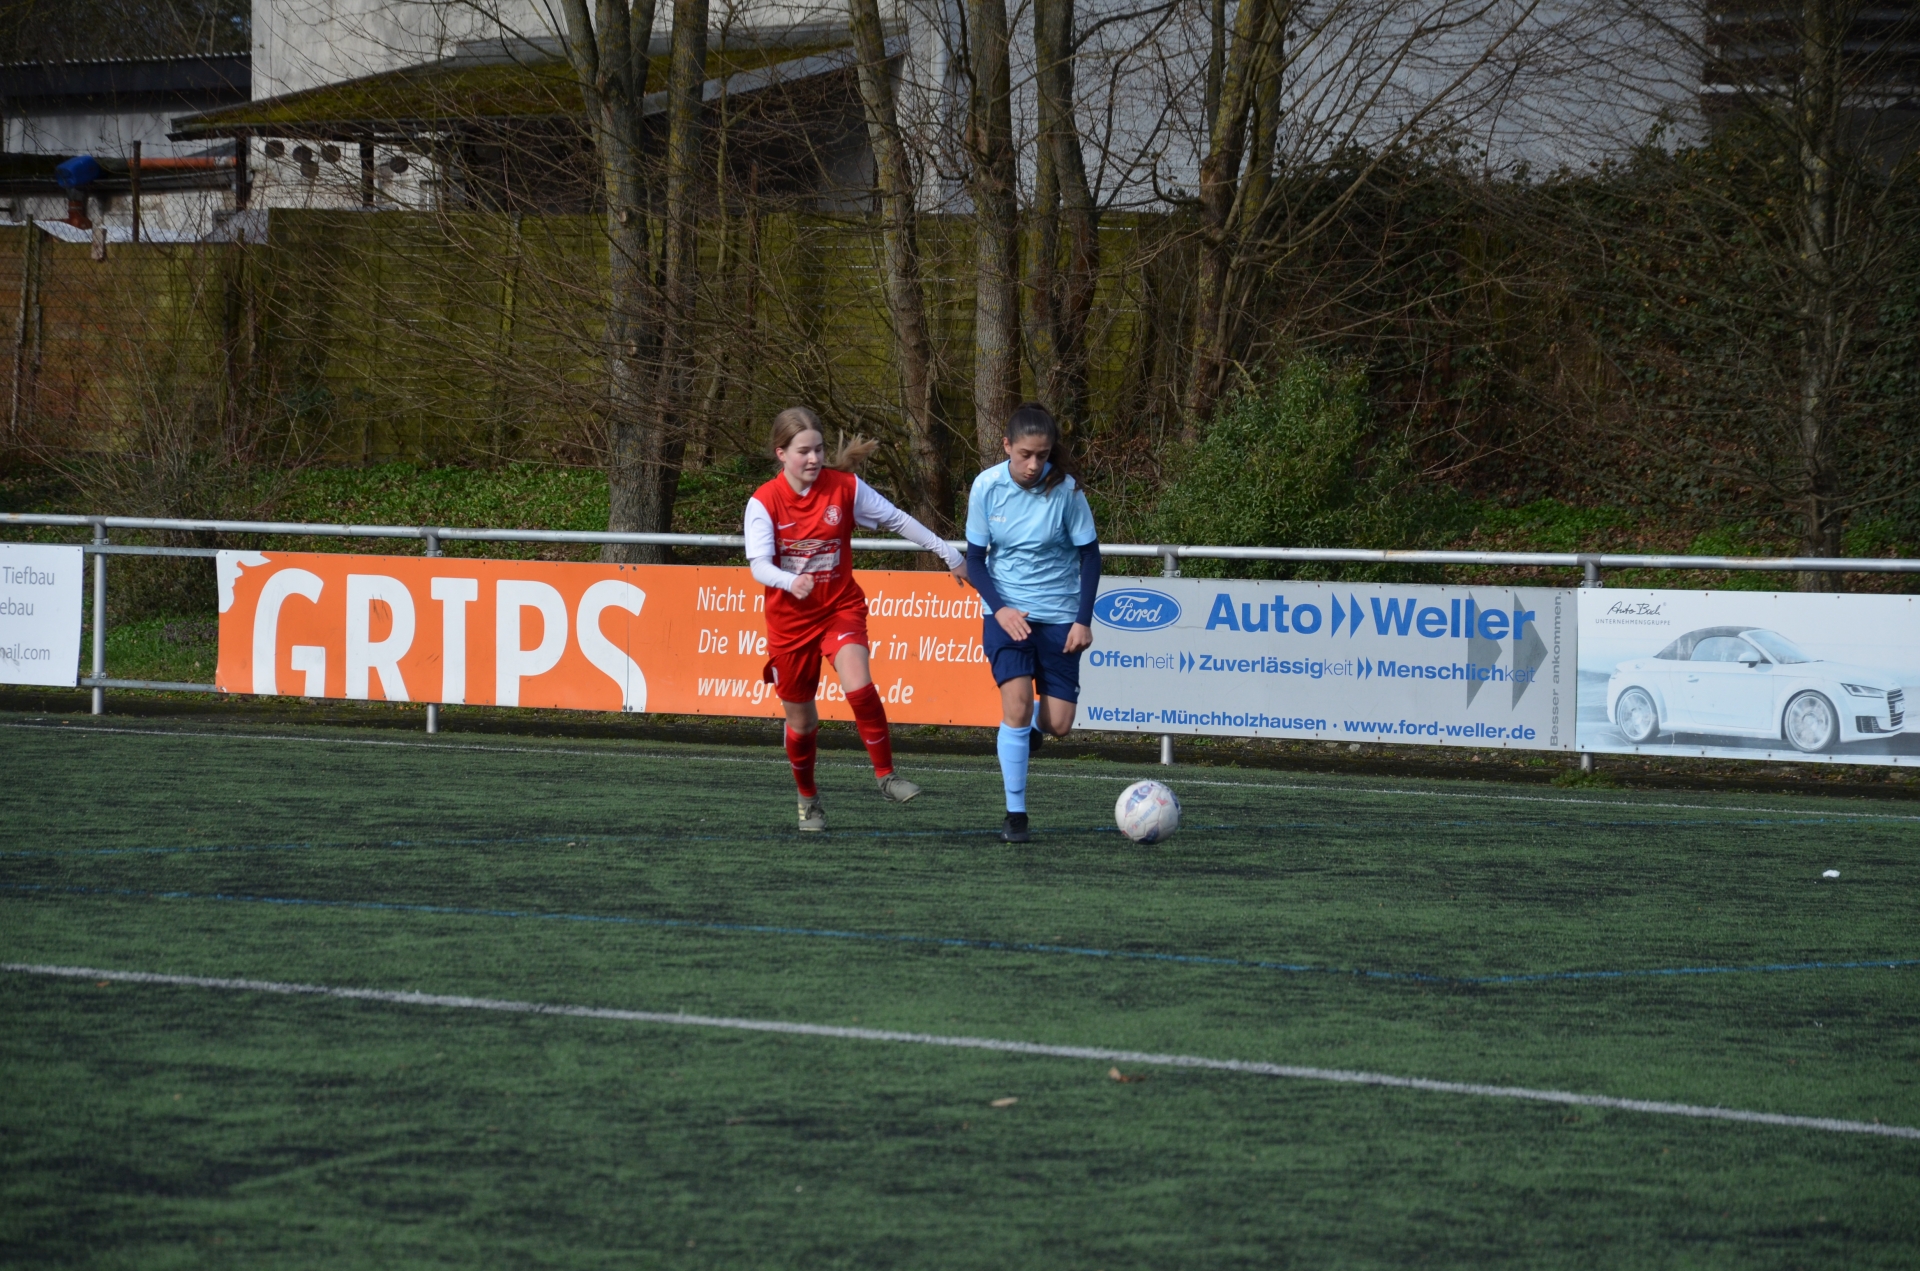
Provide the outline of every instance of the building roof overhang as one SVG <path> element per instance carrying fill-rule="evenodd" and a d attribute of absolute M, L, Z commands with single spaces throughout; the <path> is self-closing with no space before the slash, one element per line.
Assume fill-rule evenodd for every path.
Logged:
<path fill-rule="evenodd" d="M 497 54 L 486 48 L 427 63 L 175 118 L 169 136 L 177 141 L 251 136 L 308 140 L 404 143 L 473 129 L 546 122 L 586 128 L 585 107 L 579 78 L 566 60 L 543 42 L 521 41 Z M 736 33 L 708 53 L 703 98 L 708 102 L 763 93 L 772 88 L 851 72 L 856 62 L 844 28 L 792 28 L 758 35 Z M 669 54 L 656 39 L 647 83 L 666 84 Z M 668 93 L 658 90 L 643 98 L 643 116 L 665 113 Z M 905 52 L 905 36 L 895 36 L 887 42 L 890 59 Z"/>

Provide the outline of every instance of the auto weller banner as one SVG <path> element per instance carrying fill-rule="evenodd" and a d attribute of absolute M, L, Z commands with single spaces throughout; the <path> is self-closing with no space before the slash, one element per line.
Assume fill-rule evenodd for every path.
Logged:
<path fill-rule="evenodd" d="M 1920 747 L 1908 730 L 1906 704 L 1920 680 L 1920 598 L 1895 595 L 1597 589 L 1578 593 L 1578 748 L 1599 752 L 1879 763 L 1920 763 Z"/>
<path fill-rule="evenodd" d="M 82 547 L 0 543 L 0 684 L 72 687 L 77 685 L 85 567 Z"/>
<path fill-rule="evenodd" d="M 640 566 L 340 554 L 227 552 L 218 554 L 220 633 L 217 684 L 224 692 L 593 710 L 779 717 L 781 706 L 761 674 L 766 658 L 763 590 L 743 567 Z M 896 723 L 998 724 L 999 702 L 980 647 L 981 611 L 978 595 L 941 572 L 862 571 L 858 577 L 868 597 L 872 677 Z M 823 673 L 818 705 L 827 718 L 852 718 L 831 668 Z"/>
<path fill-rule="evenodd" d="M 1211 734 L 1365 742 L 1570 749 L 1574 741 L 1573 602 L 1570 591 L 1536 588 L 1401 586 L 1370 584 L 1108 578 L 1095 605 L 1094 644 L 1083 661 L 1079 727 L 1161 733 Z"/>

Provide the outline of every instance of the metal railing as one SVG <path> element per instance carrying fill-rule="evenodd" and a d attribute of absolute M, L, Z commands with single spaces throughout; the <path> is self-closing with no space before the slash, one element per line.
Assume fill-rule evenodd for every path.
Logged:
<path fill-rule="evenodd" d="M 1256 547 L 1102 543 L 1102 556 L 1121 558 L 1256 560 L 1304 563 L 1356 563 L 1578 568 L 1588 571 L 1644 568 L 1743 571 L 1846 573 L 1920 573 L 1920 560 L 1892 558 L 1768 557 L 1562 552 L 1522 552 Z M 0 513 L 0 526 L 72 527 L 93 529 L 96 542 L 87 545 L 89 553 L 178 556 L 213 556 L 218 549 L 109 544 L 107 532 L 115 529 L 260 535 L 415 540 L 425 543 L 463 541 L 586 544 L 632 544 L 708 548 L 743 548 L 744 536 L 729 535 L 395 526 L 22 513 Z M 916 552 L 921 548 L 897 539 L 854 539 L 854 550 Z"/>
<path fill-rule="evenodd" d="M 107 678 L 105 653 L 106 561 L 112 555 L 211 557 L 220 549 L 117 544 L 109 541 L 112 530 L 191 532 L 257 536 L 419 540 L 426 556 L 439 556 L 446 542 L 548 543 L 590 545 L 627 544 L 716 549 L 744 549 L 744 535 L 718 535 L 363 525 L 19 513 L 0 513 L 0 527 L 69 527 L 93 531 L 83 550 L 94 557 L 94 619 L 91 632 L 92 674 L 79 682 L 92 690 L 92 714 L 103 714 L 106 688 L 218 693 L 216 685 Z M 1519 552 L 1252 547 L 1102 543 L 1102 557 L 1160 559 L 1162 577 L 1180 576 L 1179 561 L 1198 559 L 1254 561 L 1581 569 L 1584 587 L 1600 587 L 1602 570 L 1667 569 L 1801 573 L 1920 573 L 1920 560 L 1888 558 L 1756 557 L 1564 552 Z M 853 539 L 855 551 L 917 553 L 923 549 L 899 539 Z M 427 732 L 438 732 L 438 704 L 427 704 Z M 1162 763 L 1171 763 L 1172 737 L 1162 735 Z M 1583 767 L 1591 767 L 1591 754 L 1583 755 Z M 964 541 L 951 540 L 952 546 L 964 551 Z"/>

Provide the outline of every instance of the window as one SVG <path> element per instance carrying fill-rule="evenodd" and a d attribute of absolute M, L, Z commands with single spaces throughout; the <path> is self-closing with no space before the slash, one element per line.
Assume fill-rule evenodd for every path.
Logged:
<path fill-rule="evenodd" d="M 1811 662 L 1817 660 L 1797 647 L 1793 642 L 1774 632 L 1756 629 L 1745 632 L 1745 637 L 1761 648 L 1777 663 L 1788 664 Z"/>
<path fill-rule="evenodd" d="M 1731 636 L 1713 636 L 1700 641 L 1693 650 L 1691 660 L 1698 662 L 1734 662 L 1762 660 L 1754 647 L 1744 640 Z"/>

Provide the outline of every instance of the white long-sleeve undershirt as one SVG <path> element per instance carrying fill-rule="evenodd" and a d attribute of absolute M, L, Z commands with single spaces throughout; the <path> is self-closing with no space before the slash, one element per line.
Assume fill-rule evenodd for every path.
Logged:
<path fill-rule="evenodd" d="M 857 527 L 886 529 L 927 551 L 937 553 L 950 570 L 956 568 L 965 561 L 962 556 L 916 519 L 897 507 L 862 480 L 856 478 L 854 520 Z M 790 591 L 797 575 L 780 569 L 773 563 L 776 552 L 775 527 L 769 511 L 757 498 L 750 498 L 746 506 L 744 521 L 745 550 L 753 578 L 762 585 Z"/>

